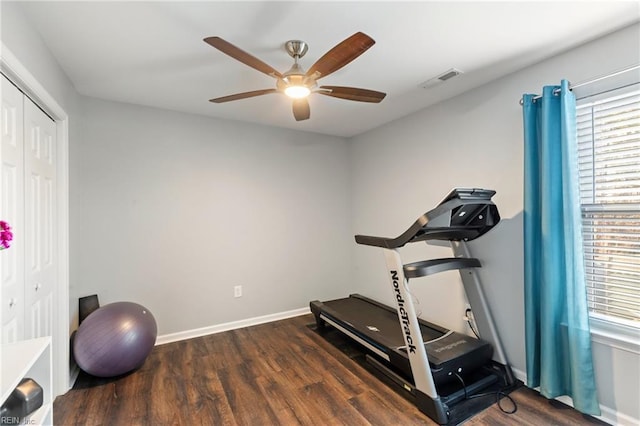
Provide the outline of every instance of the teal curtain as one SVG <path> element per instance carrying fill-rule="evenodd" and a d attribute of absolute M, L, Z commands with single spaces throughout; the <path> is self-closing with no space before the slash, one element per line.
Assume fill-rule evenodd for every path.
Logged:
<path fill-rule="evenodd" d="M 574 407 L 585 414 L 600 415 L 594 375 L 586 294 L 578 184 L 577 161 L 576 113 L 575 98 L 569 88 L 567 80 L 563 80 L 560 86 L 545 86 L 541 97 L 523 95 L 524 141 L 525 146 L 524 183 L 525 313 L 527 386 L 534 388 L 539 386 L 541 394 L 550 399 L 566 394 L 573 399 Z"/>

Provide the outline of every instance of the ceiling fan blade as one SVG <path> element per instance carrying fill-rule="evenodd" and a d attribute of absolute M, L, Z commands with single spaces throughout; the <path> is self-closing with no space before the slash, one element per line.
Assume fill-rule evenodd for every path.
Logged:
<path fill-rule="evenodd" d="M 300 121 L 305 120 L 310 118 L 310 107 L 307 98 L 293 99 L 293 113 L 296 121 Z"/>
<path fill-rule="evenodd" d="M 343 41 L 334 47 L 313 64 L 306 74 L 307 76 L 311 76 L 317 73 L 315 77 L 316 80 L 332 73 L 343 67 L 355 59 L 376 43 L 372 38 L 362 32 L 358 32 Z"/>
<path fill-rule="evenodd" d="M 386 93 L 365 89 L 351 87 L 335 86 L 321 86 L 316 93 L 324 95 L 343 99 L 363 102 L 378 103 L 385 99 Z"/>
<path fill-rule="evenodd" d="M 279 91 L 276 89 L 262 89 L 264 90 L 259 90 L 247 92 L 239 93 L 222 97 L 211 99 L 208 101 L 215 103 L 222 103 L 237 100 L 269 94 L 273 93 L 277 93 Z"/>
<path fill-rule="evenodd" d="M 205 38 L 204 41 L 213 47 L 252 68 L 276 78 L 281 78 L 282 74 L 269 65 L 234 45 L 219 37 L 216 36 Z"/>

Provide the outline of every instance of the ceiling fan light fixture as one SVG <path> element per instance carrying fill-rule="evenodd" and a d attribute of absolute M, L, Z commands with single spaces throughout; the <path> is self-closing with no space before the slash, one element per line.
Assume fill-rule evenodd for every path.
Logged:
<path fill-rule="evenodd" d="M 294 85 L 288 87 L 284 89 L 285 94 L 291 98 L 298 99 L 307 97 L 311 92 L 309 88 L 305 86 L 299 85 Z"/>
<path fill-rule="evenodd" d="M 289 97 L 295 99 L 305 98 L 310 94 L 312 89 L 315 85 L 314 81 L 310 80 L 303 74 L 296 74 L 288 72 L 285 73 L 283 78 L 278 81 L 277 87 L 285 93 Z"/>

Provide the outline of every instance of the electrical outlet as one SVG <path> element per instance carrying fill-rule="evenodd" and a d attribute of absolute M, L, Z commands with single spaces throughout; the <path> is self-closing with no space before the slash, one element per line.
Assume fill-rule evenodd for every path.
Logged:
<path fill-rule="evenodd" d="M 241 297 L 242 295 L 242 286 L 240 285 L 236 285 L 238 286 L 234 286 L 234 297 L 237 298 Z"/>

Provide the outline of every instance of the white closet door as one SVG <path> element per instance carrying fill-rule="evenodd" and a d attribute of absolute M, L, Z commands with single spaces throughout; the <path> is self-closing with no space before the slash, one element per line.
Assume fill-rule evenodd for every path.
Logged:
<path fill-rule="evenodd" d="M 24 103 L 24 135 L 25 145 L 24 153 L 25 175 L 24 189 L 25 203 L 25 238 L 26 242 L 25 269 L 25 297 L 26 301 L 25 338 L 33 338 L 51 335 L 52 331 L 53 294 L 57 273 L 57 263 L 55 245 L 57 236 L 56 199 L 56 130 L 55 123 L 26 97 Z"/>
<path fill-rule="evenodd" d="M 1 323 L 1 343 L 13 342 L 24 339 L 24 322 L 25 308 L 24 285 L 24 197 L 24 178 L 23 109 L 23 94 L 4 77 L 0 75 L 2 103 L 0 113 L 0 220 L 6 220 L 11 226 L 15 237 L 10 249 L 0 251 L 0 276 L 1 284 L 0 301 Z"/>

